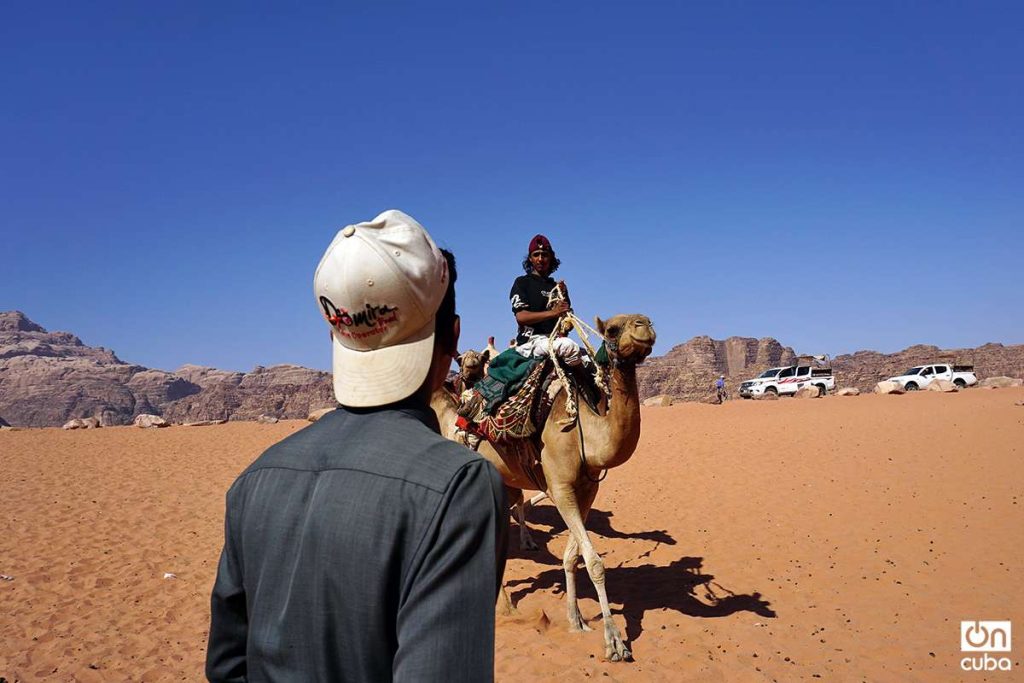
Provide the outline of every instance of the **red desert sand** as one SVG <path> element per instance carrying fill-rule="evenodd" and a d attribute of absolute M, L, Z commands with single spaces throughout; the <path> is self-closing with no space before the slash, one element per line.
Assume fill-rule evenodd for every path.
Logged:
<path fill-rule="evenodd" d="M 872 680 L 879 681 L 993 680 L 1019 677 L 1021 644 L 1015 643 L 1012 674 L 960 672 L 960 620 L 1024 620 L 1023 480 L 1024 389 L 974 390 L 953 394 L 922 392 L 900 396 L 867 396 L 644 408 L 642 441 L 629 463 L 609 473 L 587 523 L 607 567 L 608 595 L 636 662 L 604 662 L 599 607 L 581 568 L 581 610 L 596 631 L 582 634 L 566 631 L 561 560 L 566 530 L 549 502 L 531 511 L 529 518 L 541 551 L 522 552 L 513 526 L 506 582 L 518 613 L 497 618 L 496 673 L 501 681 L 623 680 L 640 681 Z M 130 427 L 70 432 L 54 429 L 0 432 L 2 509 L 0 581 L 0 676 L 13 681 L 200 681 L 208 627 L 208 599 L 221 545 L 224 493 L 235 476 L 265 447 L 307 425 L 293 420 L 273 425 L 231 423 L 219 426 L 144 430 Z"/>

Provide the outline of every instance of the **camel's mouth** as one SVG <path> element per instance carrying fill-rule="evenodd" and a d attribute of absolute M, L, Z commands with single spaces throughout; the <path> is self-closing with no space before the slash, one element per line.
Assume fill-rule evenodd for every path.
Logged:
<path fill-rule="evenodd" d="M 634 344 L 637 348 L 638 353 L 635 354 L 637 364 L 642 364 L 652 352 L 654 343 L 652 338 L 652 341 L 642 340 L 634 340 Z"/>
<path fill-rule="evenodd" d="M 637 364 L 642 364 L 652 352 L 655 341 L 655 335 L 652 329 L 648 328 L 649 334 L 631 335 L 626 344 L 623 344 L 623 356 L 628 359 Z"/>
<path fill-rule="evenodd" d="M 651 353 L 656 340 L 656 333 L 648 318 L 636 321 L 633 336 L 634 344 L 637 346 L 640 352 L 637 363 L 642 363 Z"/>

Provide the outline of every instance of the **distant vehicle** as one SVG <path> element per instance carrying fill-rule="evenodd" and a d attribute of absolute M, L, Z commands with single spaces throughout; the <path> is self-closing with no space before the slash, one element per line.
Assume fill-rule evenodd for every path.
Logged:
<path fill-rule="evenodd" d="M 961 389 L 977 384 L 978 380 L 972 365 L 956 365 L 948 363 L 937 363 L 912 367 L 903 374 L 888 378 L 888 381 L 896 382 L 902 385 L 905 391 L 912 391 L 923 389 L 937 379 L 941 379 L 952 382 L 957 388 Z"/>
<path fill-rule="evenodd" d="M 806 356 L 799 359 L 797 365 L 784 366 L 768 369 L 755 378 L 742 382 L 739 389 L 740 396 L 744 398 L 752 398 L 768 393 L 779 395 L 792 395 L 805 386 L 815 385 L 820 387 L 823 396 L 835 388 L 835 379 L 827 356 Z M 815 367 L 813 360 L 824 365 Z"/>

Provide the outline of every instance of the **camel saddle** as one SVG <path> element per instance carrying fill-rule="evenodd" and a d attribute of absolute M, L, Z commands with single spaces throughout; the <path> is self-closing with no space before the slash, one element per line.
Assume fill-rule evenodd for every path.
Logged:
<path fill-rule="evenodd" d="M 527 359 L 510 349 L 498 356 L 489 369 L 488 375 L 479 381 L 474 388 L 461 394 L 456 427 L 468 433 L 495 443 L 502 443 L 534 437 L 542 431 L 556 397 L 564 389 L 550 359 Z M 603 393 L 598 385 L 593 371 L 583 367 L 564 368 L 571 385 L 569 389 L 582 399 L 596 412 Z M 455 387 L 450 385 L 449 392 L 455 394 Z M 504 358 L 508 354 L 516 356 Z"/>

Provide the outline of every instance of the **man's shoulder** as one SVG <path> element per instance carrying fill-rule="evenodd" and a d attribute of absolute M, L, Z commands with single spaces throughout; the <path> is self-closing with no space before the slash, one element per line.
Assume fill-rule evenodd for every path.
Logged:
<path fill-rule="evenodd" d="M 315 423 L 268 448 L 241 476 L 262 470 L 275 469 L 301 470 L 313 473 L 328 471 L 351 472 L 346 478 L 353 481 L 367 477 L 388 479 L 442 492 L 446 489 L 455 475 L 465 467 L 485 467 L 490 464 L 473 451 L 443 437 L 422 421 L 400 411 L 387 411 L 360 415 L 338 410 L 325 416 Z"/>
<path fill-rule="evenodd" d="M 530 281 L 531 277 L 530 275 L 524 274 L 516 277 L 513 283 L 513 289 L 523 287 L 527 285 Z"/>
<path fill-rule="evenodd" d="M 522 275 L 516 278 L 511 289 L 514 291 L 518 290 L 533 293 L 548 289 L 556 284 L 555 280 L 549 276 L 540 276 L 532 273 Z"/>
<path fill-rule="evenodd" d="M 409 452 L 396 464 L 400 470 L 405 481 L 440 492 L 445 491 L 456 476 L 465 469 L 493 469 L 492 465 L 477 453 L 435 433 L 431 432 L 425 439 L 423 447 L 414 452 Z"/>

